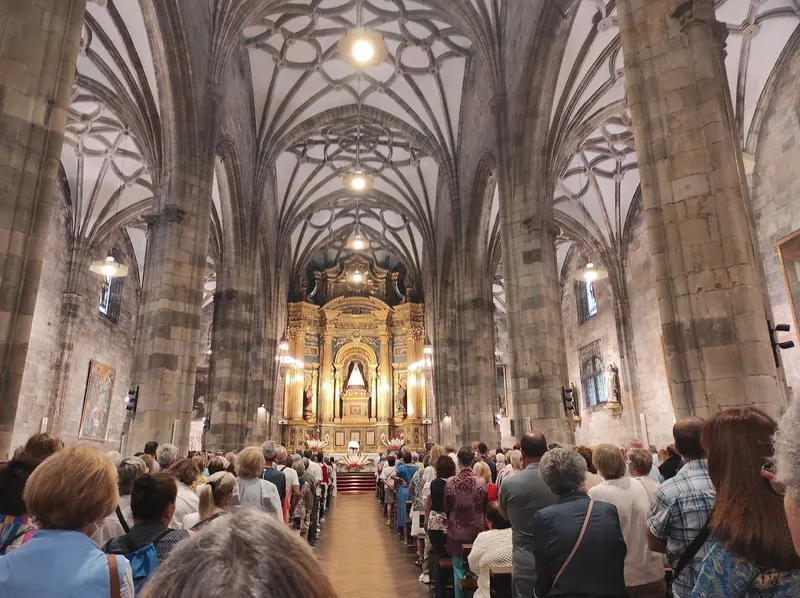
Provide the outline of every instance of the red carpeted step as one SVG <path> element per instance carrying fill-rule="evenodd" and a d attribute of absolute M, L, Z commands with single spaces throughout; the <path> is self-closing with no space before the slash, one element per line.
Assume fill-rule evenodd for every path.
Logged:
<path fill-rule="evenodd" d="M 374 473 L 366 472 L 337 472 L 337 494 L 375 494 L 375 477 Z"/>

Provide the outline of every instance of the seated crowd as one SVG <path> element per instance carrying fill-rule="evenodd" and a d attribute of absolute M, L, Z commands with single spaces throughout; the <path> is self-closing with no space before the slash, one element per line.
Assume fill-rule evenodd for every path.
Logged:
<path fill-rule="evenodd" d="M 511 451 L 489 451 L 484 442 L 456 449 L 432 444 L 425 455 L 402 451 L 377 457 L 377 487 L 389 525 L 416 553 L 422 583 L 432 583 L 435 596 L 594 597 L 800 597 L 800 402 L 794 402 L 779 423 L 753 407 L 723 411 L 705 421 L 692 417 L 674 425 L 674 444 L 662 453 L 635 440 L 624 445 L 564 448 L 549 443 L 541 433 L 528 433 Z M 294 455 L 271 441 L 227 455 L 198 452 L 181 459 L 174 445 L 149 443 L 142 453 L 124 458 L 118 453 L 103 453 L 87 445 L 65 448 L 58 438 L 47 433 L 35 435 L 0 467 L 0 597 L 159 597 L 230 596 L 335 598 L 336 592 L 308 546 L 316 543 L 337 483 L 334 460 L 310 451 Z M 508 581 L 507 594 L 491 582 Z"/>

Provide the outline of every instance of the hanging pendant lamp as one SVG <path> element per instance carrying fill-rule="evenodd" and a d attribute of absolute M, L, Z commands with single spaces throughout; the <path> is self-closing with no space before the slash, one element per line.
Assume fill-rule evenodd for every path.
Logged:
<path fill-rule="evenodd" d="M 104 260 L 93 261 L 90 266 L 90 271 L 105 277 L 114 278 L 120 278 L 125 277 L 128 273 L 128 266 L 116 261 L 113 255 L 109 254 Z M 119 203 L 122 191 L 125 185 L 125 181 L 120 178 L 120 185 L 116 194 L 116 204 L 115 217 L 118 213 Z M 123 147 L 122 165 L 121 170 L 122 176 L 124 176 L 124 169 L 126 152 Z M 127 132 L 123 130 L 122 134 L 125 135 L 125 146 L 127 146 Z"/>

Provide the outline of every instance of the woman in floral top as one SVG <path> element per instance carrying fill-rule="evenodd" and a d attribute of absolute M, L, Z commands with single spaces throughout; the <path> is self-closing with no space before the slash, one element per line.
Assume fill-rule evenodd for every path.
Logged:
<path fill-rule="evenodd" d="M 41 461 L 23 454 L 7 463 L 0 471 L 0 555 L 5 554 L 21 546 L 31 538 L 37 529 L 27 514 L 23 494 L 27 480 Z"/>

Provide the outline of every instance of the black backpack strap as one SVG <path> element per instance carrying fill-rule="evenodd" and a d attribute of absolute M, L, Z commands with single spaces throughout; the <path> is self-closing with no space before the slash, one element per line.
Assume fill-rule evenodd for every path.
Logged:
<path fill-rule="evenodd" d="M 680 557 L 678 562 L 673 572 L 673 580 L 678 577 L 685 568 L 694 558 L 708 539 L 710 534 L 710 521 L 711 517 L 709 517 L 705 524 L 698 534 Z"/>
<path fill-rule="evenodd" d="M 116 514 L 119 521 L 123 529 L 126 534 L 130 531 L 130 529 L 125 519 L 119 506 L 117 506 L 116 509 Z"/>

